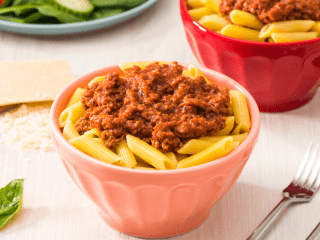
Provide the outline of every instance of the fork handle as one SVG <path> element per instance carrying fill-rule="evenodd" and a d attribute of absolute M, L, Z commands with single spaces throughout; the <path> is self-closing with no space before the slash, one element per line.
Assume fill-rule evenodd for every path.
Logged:
<path fill-rule="evenodd" d="M 279 203 L 267 216 L 255 230 L 247 239 L 248 240 L 261 240 L 275 223 L 276 221 L 279 217 L 284 211 L 292 202 L 290 198 L 284 197 Z"/>

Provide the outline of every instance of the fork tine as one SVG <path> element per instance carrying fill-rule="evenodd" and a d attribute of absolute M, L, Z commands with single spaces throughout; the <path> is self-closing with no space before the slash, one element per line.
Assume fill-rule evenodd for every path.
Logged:
<path fill-rule="evenodd" d="M 318 189 L 319 191 L 320 181 L 320 156 L 317 163 L 317 164 L 315 168 L 314 175 L 316 175 L 312 177 L 314 177 L 314 181 L 313 181 L 314 183 L 310 188 L 311 191 L 316 192 Z"/>
<path fill-rule="evenodd" d="M 320 158 L 319 156 L 316 162 L 314 167 L 313 168 L 312 173 L 311 173 L 309 178 L 306 184 L 305 183 L 305 187 L 309 190 L 309 189 L 313 191 L 317 190 L 316 189 L 316 185 L 319 184 L 320 184 L 320 182 L 318 181 L 319 183 L 316 182 L 319 177 L 320 169 Z M 315 189 L 312 188 L 314 185 Z"/>
<path fill-rule="evenodd" d="M 316 158 L 317 153 L 319 146 L 320 145 L 316 145 L 315 149 L 312 155 L 304 169 L 302 174 L 300 180 L 299 180 L 297 185 L 301 187 L 305 187 L 304 186 L 307 182 L 310 176 L 312 171 L 312 167 L 314 162 Z"/>
<path fill-rule="evenodd" d="M 313 143 L 311 142 L 310 141 L 309 147 L 300 165 L 296 174 L 293 179 L 292 183 L 296 186 L 302 174 L 301 174 L 303 171 L 307 162 L 309 155 L 310 154 Z"/>
<path fill-rule="evenodd" d="M 298 186 L 304 187 L 307 182 L 310 178 L 314 169 L 315 168 L 312 168 L 315 161 L 319 146 L 318 143 L 315 148 L 313 153 L 309 159 L 306 166 L 305 167 L 302 173 L 299 181 L 298 182 Z"/>

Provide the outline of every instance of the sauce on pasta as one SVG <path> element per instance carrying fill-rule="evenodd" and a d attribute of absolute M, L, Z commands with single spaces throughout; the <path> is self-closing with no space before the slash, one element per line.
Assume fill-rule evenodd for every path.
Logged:
<path fill-rule="evenodd" d="M 320 0 L 221 0 L 220 5 L 220 11 L 224 16 L 229 16 L 230 12 L 235 9 L 245 11 L 253 14 L 257 16 L 262 23 L 266 24 L 271 22 L 291 20 L 309 20 L 320 21 Z"/>
<path fill-rule="evenodd" d="M 87 87 L 81 99 L 81 103 L 85 106 L 86 112 L 76 125 L 77 131 L 81 134 L 93 128 L 97 128 L 101 133 L 101 137 L 108 148 L 115 148 L 122 139 L 128 134 L 135 136 L 154 146 L 157 150 L 166 151 L 173 151 L 189 140 L 211 135 L 226 126 L 225 117 L 229 115 L 230 100 L 228 89 L 219 90 L 215 84 L 209 84 L 201 75 L 194 79 L 187 76 L 182 76 L 182 66 L 176 62 L 160 65 L 156 62 L 142 69 L 137 66 L 126 69 L 123 77 L 116 73 L 106 74 L 104 81 L 96 82 Z"/>

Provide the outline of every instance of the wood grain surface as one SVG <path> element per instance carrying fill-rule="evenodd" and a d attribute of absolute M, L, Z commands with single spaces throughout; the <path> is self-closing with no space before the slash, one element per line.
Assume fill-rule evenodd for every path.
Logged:
<path fill-rule="evenodd" d="M 295 174 L 310 141 L 320 144 L 320 93 L 318 92 L 313 100 L 299 109 L 282 113 L 262 113 L 260 136 L 252 155 L 235 185 L 221 201 L 214 206 L 208 219 L 198 228 L 186 234 L 171 238 L 173 240 L 213 240 L 244 240 L 282 198 L 282 189 L 287 186 Z M 131 61 L 148 60 L 172 60 L 199 65 L 188 45 L 180 17 L 178 1 L 160 0 L 154 7 L 140 16 L 124 24 L 92 34 L 85 34 L 61 38 L 57 37 L 36 37 L 0 32 L 0 61 L 12 60 L 67 59 L 76 77 L 105 66 Z M 105 225 L 96 212 L 94 206 L 76 186 L 68 175 L 55 151 L 49 152 L 34 151 L 28 154 L 30 162 L 21 161 L 20 152 L 15 145 L 0 143 L 0 186 L 2 187 L 15 178 L 25 178 L 24 201 L 22 210 L 0 231 L 0 240 L 118 240 L 137 240 L 138 238 L 125 235 Z M 288 209 L 265 239 L 270 240 L 298 240 L 305 239 L 320 220 L 320 193 L 309 203 L 293 205 Z"/>

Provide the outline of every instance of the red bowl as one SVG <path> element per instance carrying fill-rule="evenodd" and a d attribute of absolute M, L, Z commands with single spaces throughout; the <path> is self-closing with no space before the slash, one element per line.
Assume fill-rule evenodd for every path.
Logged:
<path fill-rule="evenodd" d="M 278 112 L 290 110 L 300 107 L 309 101 L 314 97 L 317 88 L 320 84 L 320 39 L 289 43 L 264 43 L 241 40 L 223 36 L 205 28 L 195 21 L 188 13 L 185 0 L 180 0 L 180 12 L 187 39 L 192 50 L 198 61 L 204 66 L 220 72 L 230 77 L 238 82 L 246 88 L 255 99 L 261 112 Z"/>

